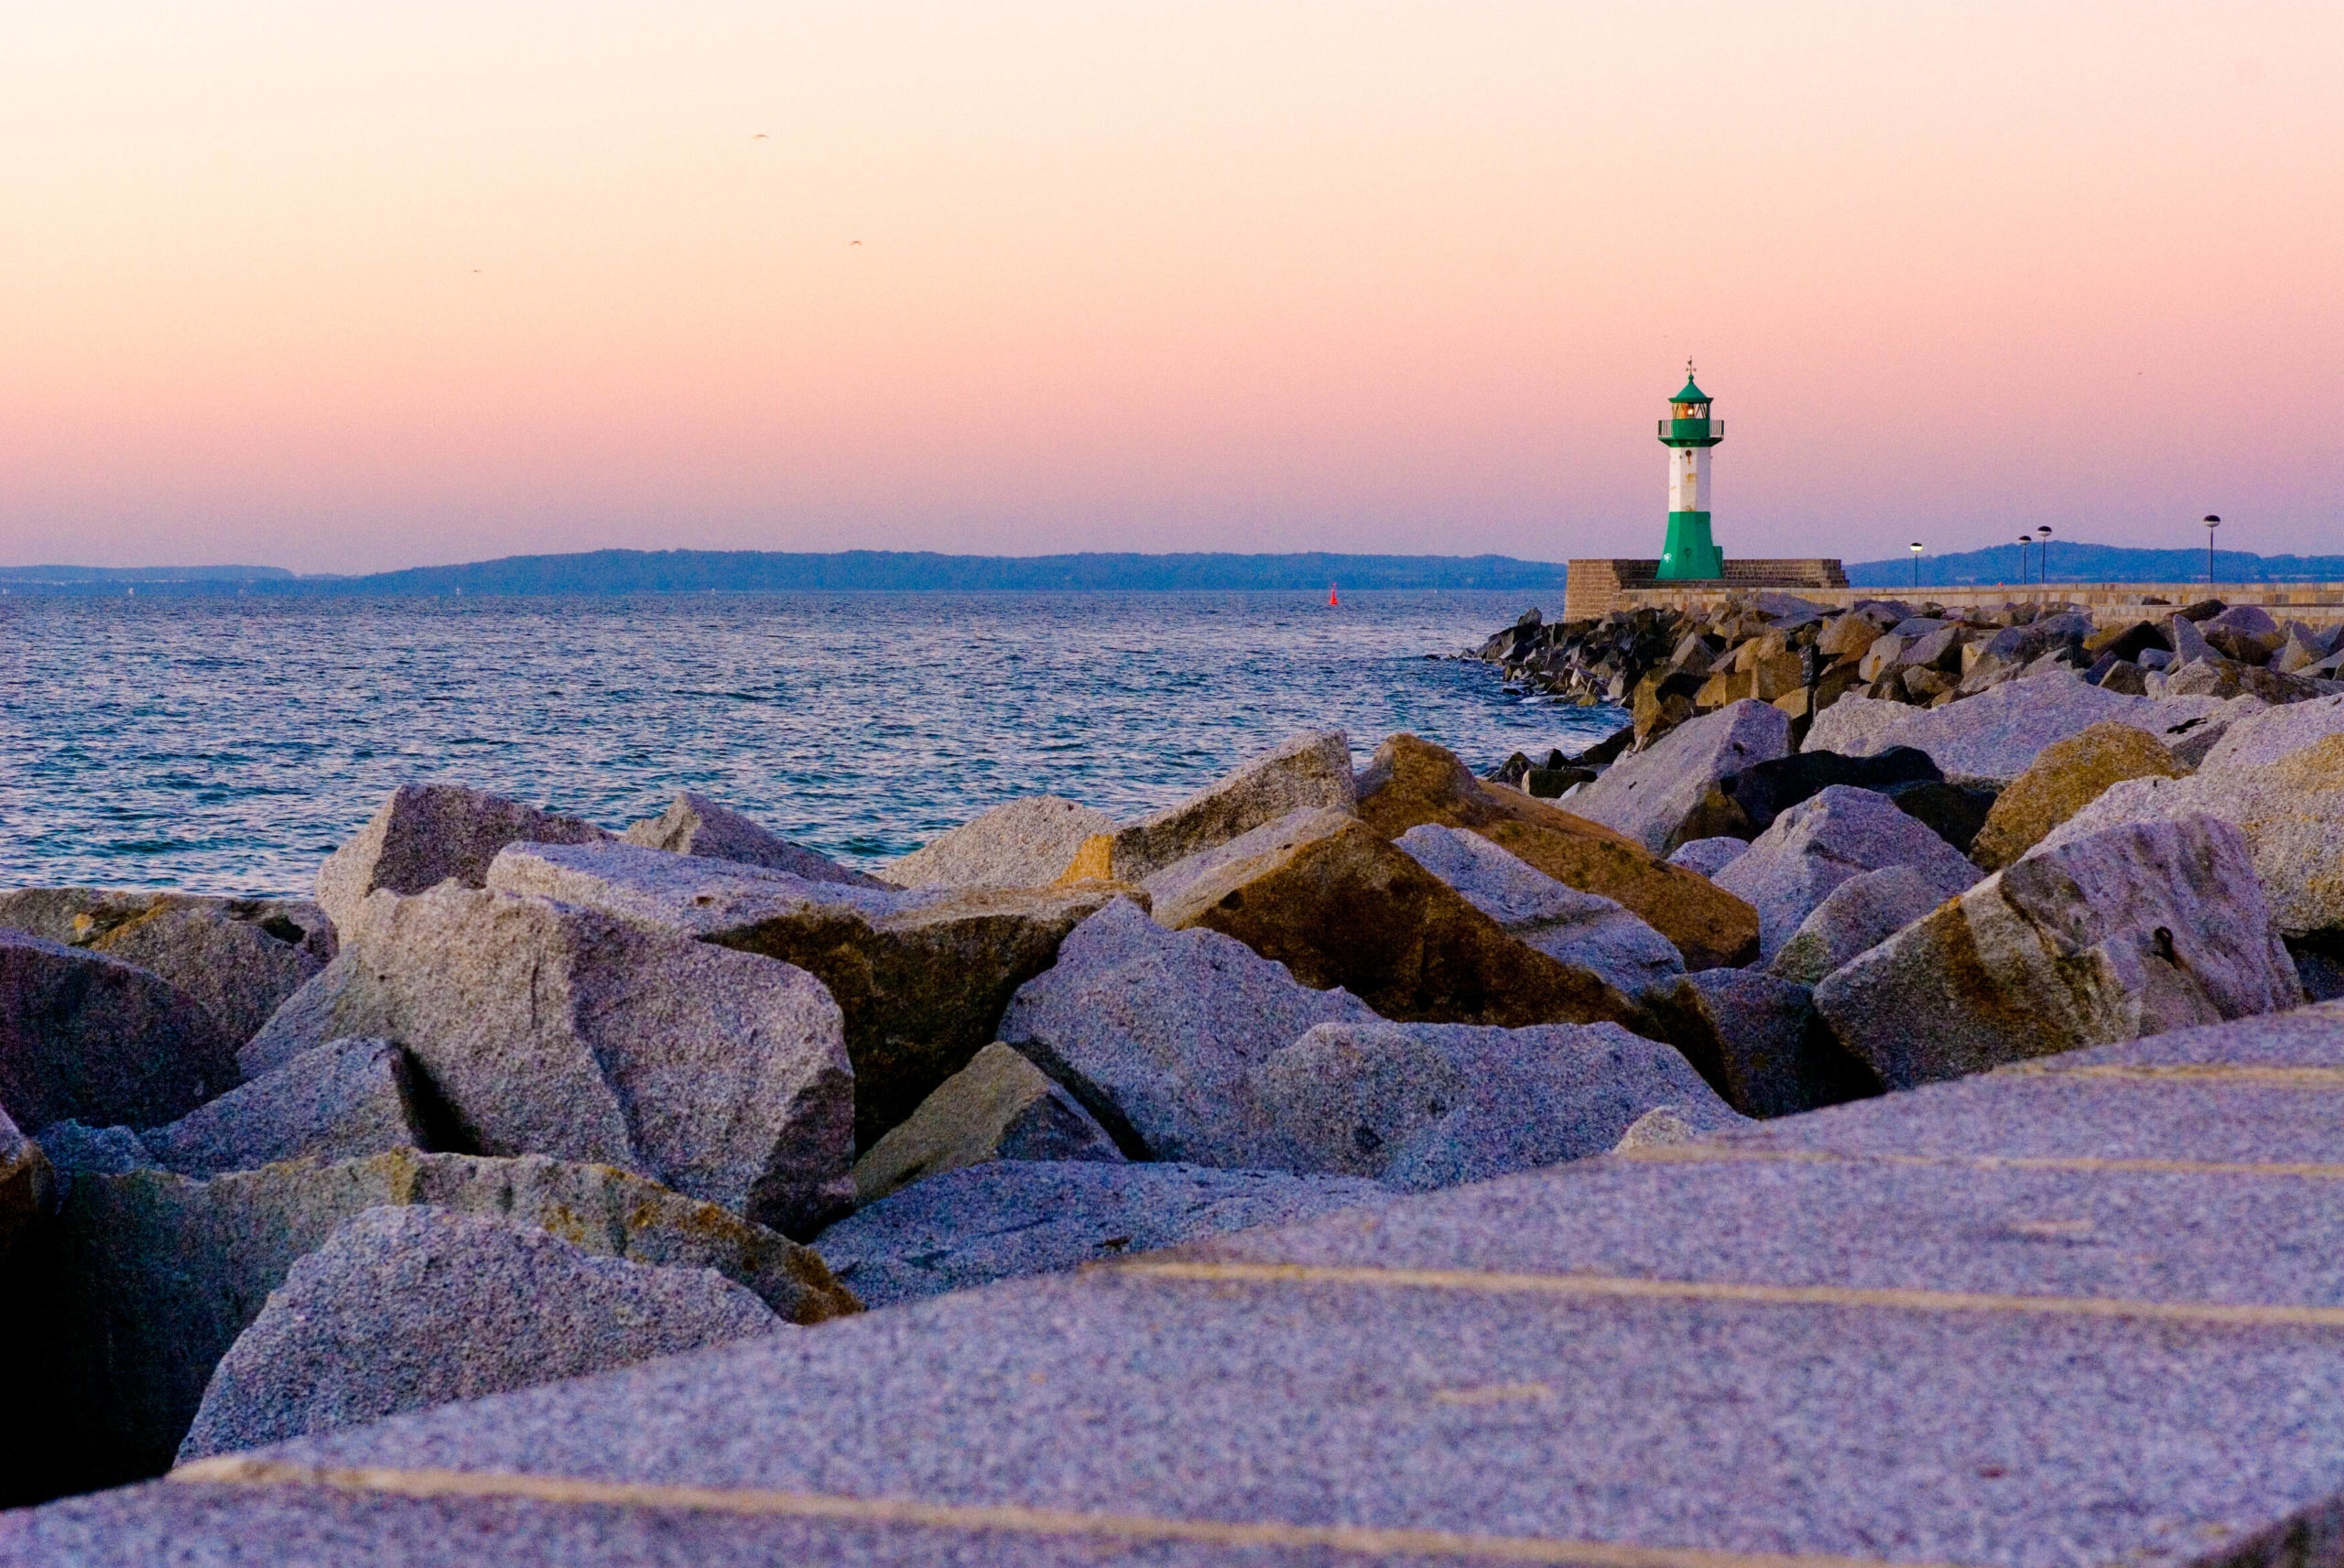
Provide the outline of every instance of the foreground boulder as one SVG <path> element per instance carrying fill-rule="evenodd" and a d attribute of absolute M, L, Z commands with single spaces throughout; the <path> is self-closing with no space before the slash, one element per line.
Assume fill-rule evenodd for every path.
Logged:
<path fill-rule="evenodd" d="M 853 1170 L 858 1207 L 876 1201 L 907 1185 L 947 1171 L 995 1160 L 1121 1162 L 1125 1158 L 1105 1130 L 1065 1090 L 1013 1047 L 997 1043 L 986 1045 L 967 1065 L 939 1087 L 906 1120 L 891 1130 L 857 1161 Z"/>
<path fill-rule="evenodd" d="M 136 1135 L 151 1163 L 186 1175 L 205 1176 L 305 1157 L 341 1160 L 427 1146 L 419 1084 L 404 1050 L 380 1039 L 342 1039 L 299 1053 L 273 1069 L 172 1123 Z"/>
<path fill-rule="evenodd" d="M 1001 1037 L 1072 1092 L 1134 1159 L 1238 1167 L 1261 1163 L 1269 1130 L 1249 1098 L 1253 1068 L 1319 1022 L 1374 1021 L 1374 1011 L 1347 991 L 1318 989 L 1297 983 L 1285 964 L 1261 957 L 1241 941 L 1209 929 L 1167 930 L 1129 901 L 1118 901 L 1083 923 L 1060 946 L 1055 966 L 1021 988 L 1001 1022 Z"/>
<path fill-rule="evenodd" d="M 488 867 L 502 848 L 515 842 L 576 844 L 613 840 L 614 836 L 595 825 L 453 784 L 401 784 L 354 838 L 330 855 L 316 877 L 316 899 L 339 928 L 351 922 L 364 898 L 380 888 L 405 894 L 420 893 L 450 879 L 472 889 L 483 886 Z"/>
<path fill-rule="evenodd" d="M 265 1072 L 310 1046 L 351 1035 L 400 1044 L 420 1065 L 470 1148 L 489 1154 L 543 1153 L 629 1169 L 784 1231 L 804 1234 L 851 1205 L 850 1156 L 854 1089 L 838 1005 L 802 968 L 542 898 L 444 885 L 413 897 L 378 892 L 343 928 L 341 956 L 286 1005 L 243 1054 L 248 1071 Z"/>
<path fill-rule="evenodd" d="M 1810 987 L 1868 949 L 1929 914 L 1962 889 L 1948 887 L 1945 881 L 1911 865 L 1895 865 L 1866 872 L 1841 881 L 1805 919 L 1767 966 L 1770 975 Z"/>
<path fill-rule="evenodd" d="M 2204 769 L 2192 777 L 2143 777 L 2115 783 L 2044 838 L 2046 850 L 2122 824 L 2174 821 L 2201 812 L 2232 825 L 2245 834 L 2256 877 L 2284 935 L 2298 938 L 2344 929 L 2344 881 L 2335 871 L 2344 853 L 2344 735 L 2336 735 L 2263 764 Z"/>
<path fill-rule="evenodd" d="M 1752 970 L 1718 969 L 1688 975 L 1655 1004 L 1676 1045 L 1727 1105 L 1743 1116 L 1767 1118 L 1795 1114 L 1880 1092 L 1878 1079 L 1818 1027 L 1809 987 Z M 1687 1123 L 1693 1131 L 1709 1130 L 1715 1123 Z M 1681 1104 L 1673 1110 L 1681 1122 L 1688 1111 Z"/>
<path fill-rule="evenodd" d="M 1202 926 L 1235 937 L 1314 989 L 1351 990 L 1382 1016 L 1394 1020 L 1519 1025 L 1608 1020 L 1651 1027 L 1640 1008 L 1592 970 L 1559 961 L 1512 937 L 1493 920 L 1353 816 L 1331 810 L 1300 812 L 1161 873 L 1149 883 L 1157 921 L 1171 929 Z"/>
<path fill-rule="evenodd" d="M 2232 719 L 2205 753 L 2200 768 L 2208 773 L 2271 763 L 2344 731 L 2344 697 L 2328 697 L 2252 713 Z"/>
<path fill-rule="evenodd" d="M 1340 730 L 1298 734 L 1180 803 L 1088 841 L 1067 873 L 1068 878 L 1137 882 L 1175 863 L 1226 843 L 1243 834 L 1303 809 L 1325 809 L 1349 813 L 1355 808 L 1355 789 L 1348 741 Z"/>
<path fill-rule="evenodd" d="M 1613 900 L 1674 943 L 1691 969 L 1744 963 L 1756 954 L 1756 914 L 1740 900 L 1716 888 L 1698 871 L 1673 865 L 1622 834 L 1520 793 L 1477 781 L 1452 752 L 1405 733 L 1384 741 L 1360 776 L 1359 814 L 1377 834 L 1394 840 L 1420 825 L 1470 830 L 1565 886 Z"/>
<path fill-rule="evenodd" d="M 1731 1126 L 1738 1120 L 1678 1051 L 1611 1025 L 1513 1028 L 1378 1022 L 1320 1024 L 1267 1060 L 1254 1076 L 1254 1097 L 1275 1133 L 1275 1163 L 1297 1172 L 1371 1177 L 1402 1190 L 1430 1190 L 1606 1152 L 1644 1113 L 1665 1103 L 1702 1130 Z"/>
<path fill-rule="evenodd" d="M 2202 815 L 2119 827 L 2038 850 L 1828 976 L 1815 990 L 1815 1003 L 1843 1044 L 1868 1063 L 1890 1089 L 1958 1076 L 2010 1062 L 2288 1008 L 2304 1000 L 2300 983 L 2253 873 L 2245 838 L 2235 827 Z"/>
<path fill-rule="evenodd" d="M 372 1207 L 414 1204 L 533 1224 L 589 1252 L 647 1264 L 712 1269 L 746 1287 L 781 1317 L 808 1325 L 857 1310 L 815 1253 L 725 1211 L 603 1165 L 397 1152 L 350 1162 L 294 1162 L 201 1181 L 154 1171 L 77 1176 L 53 1220 L 22 1244 L 25 1287 L 0 1303 L 13 1332 L 43 1349 L 19 1385 L 16 1421 L 38 1424 L 44 1440 L 32 1455 L 42 1473 L 12 1477 L 25 1496 L 76 1491 L 158 1474 L 169 1465 L 196 1413 L 213 1369 L 300 1257 L 317 1249 L 340 1224 Z"/>
<path fill-rule="evenodd" d="M 1405 853 L 1461 894 L 1518 940 L 1557 959 L 1595 972 L 1630 999 L 1641 999 L 1655 988 L 1671 989 L 1686 968 L 1680 953 L 1666 937 L 1611 899 L 1574 890 L 1536 870 L 1494 843 L 1463 829 L 1426 825 L 1411 828 L 1394 841 Z"/>
<path fill-rule="evenodd" d="M 855 1146 L 867 1150 L 994 1038 L 995 1026 L 1018 986 L 1050 965 L 1068 933 L 1100 909 L 1132 890 L 1095 882 L 1047 888 L 888 891 L 812 883 L 782 872 L 613 846 L 515 846 L 492 867 L 490 886 L 596 909 L 620 919 L 713 946 L 780 960 L 817 977 L 842 1011 L 845 1044 L 853 1073 Z"/>
<path fill-rule="evenodd" d="M 2155 737 L 2133 726 L 2104 720 L 2044 748 L 2029 768 L 1999 795 L 1973 844 L 1970 857 L 1990 872 L 2008 866 L 2115 783 L 2139 777 L 2179 778 L 2189 773 Z"/>
<path fill-rule="evenodd" d="M 748 1290 L 711 1270 L 655 1267 L 594 1256 L 531 1225 L 417 1206 L 370 1209 L 338 1227 L 319 1249 L 299 1260 L 217 1366 L 177 1460 L 184 1462 L 336 1430 L 459 1400 L 473 1399 L 781 1331 L 787 1326 Z"/>
<path fill-rule="evenodd" d="M 1695 826 L 1706 796 L 1722 779 L 1790 752 L 1790 716 L 1770 704 L 1744 698 L 1679 726 L 1649 750 L 1623 757 L 1570 798 L 1574 812 L 1622 832 L 1662 856 L 1687 839 L 1714 835 Z"/>
<path fill-rule="evenodd" d="M 1398 1195 L 1373 1182 L 1350 1178 L 1216 1169 L 1177 1163 L 1026 1162 L 1003 1161 L 958 1169 L 910 1186 L 830 1227 L 817 1242 L 845 1284 L 869 1307 L 881 1307 L 1005 1279 L 1061 1271 L 1254 1227 L 1292 1223 L 1340 1211 L 1376 1211 Z"/>
<path fill-rule="evenodd" d="M 1864 789 L 1833 785 L 1781 815 L 1751 846 L 1750 850 L 1717 873 L 1718 884 L 1750 903 L 1761 914 L 1761 960 L 1773 958 L 1832 891 L 1853 877 L 1890 866 L 1913 866 L 1950 898 L 1974 883 L 1980 873 L 1959 852 L 1883 795 Z"/>
<path fill-rule="evenodd" d="M 281 1002 L 325 965 L 336 952 L 334 928 L 320 905 L 291 900 L 243 900 L 170 893 L 115 892 L 84 888 L 33 888 L 0 892 L 0 925 L 125 961 L 158 976 L 196 1000 L 230 1041 L 249 1040 Z"/>
<path fill-rule="evenodd" d="M 92 1126 L 151 1126 L 173 1120 L 239 1081 L 233 1044 L 200 1004 L 176 986 L 125 962 L 10 930 L 0 930 L 0 1105 L 20 1127 L 38 1128 L 71 1119 Z"/>
<path fill-rule="evenodd" d="M 678 794 L 662 816 L 631 825 L 623 835 L 624 842 L 699 858 L 719 860 L 781 871 L 816 881 L 874 887 L 887 885 L 776 835 L 743 815 L 707 796 L 688 790 Z"/>
<path fill-rule="evenodd" d="M 1057 796 L 1044 795 L 1015 800 L 993 808 L 883 867 L 888 881 L 905 888 L 1004 888 L 1046 886 L 1068 876 L 1085 842 L 1096 836 L 1112 834 L 1116 825 L 1107 814 Z"/>

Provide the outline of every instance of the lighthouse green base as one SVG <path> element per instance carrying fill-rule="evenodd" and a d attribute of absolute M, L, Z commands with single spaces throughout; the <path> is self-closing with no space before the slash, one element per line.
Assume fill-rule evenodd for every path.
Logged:
<path fill-rule="evenodd" d="M 1663 555 L 1655 577 L 1660 580 L 1720 579 L 1724 576 L 1722 551 L 1712 543 L 1709 512 L 1673 512 L 1669 514 Z"/>

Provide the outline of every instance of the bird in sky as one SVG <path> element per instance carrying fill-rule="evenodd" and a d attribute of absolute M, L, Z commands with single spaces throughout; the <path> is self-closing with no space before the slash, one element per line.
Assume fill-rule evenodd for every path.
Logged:
<path fill-rule="evenodd" d="M 853 246 L 861 246 L 863 243 L 860 239 L 851 240 L 850 244 Z"/>
<path fill-rule="evenodd" d="M 761 140 L 769 138 L 766 133 L 757 133 L 752 138 Z"/>

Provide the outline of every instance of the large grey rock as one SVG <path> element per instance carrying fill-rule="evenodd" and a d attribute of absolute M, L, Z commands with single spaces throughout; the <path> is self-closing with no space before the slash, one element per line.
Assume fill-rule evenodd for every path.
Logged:
<path fill-rule="evenodd" d="M 2242 830 L 2252 852 L 2254 873 L 2284 934 L 2295 938 L 2344 926 L 2344 879 L 2336 874 L 2339 858 L 2344 858 L 2344 734 L 2338 733 L 2261 764 L 2208 765 L 2189 778 L 2132 778 L 2116 783 L 2043 838 L 2036 852 L 2074 842 L 2120 824 L 2171 821 L 2202 812 Z"/>
<path fill-rule="evenodd" d="M 1067 1270 L 1241 1229 L 1290 1223 L 1343 1210 L 1381 1210 L 1398 1195 L 1377 1183 L 1356 1179 L 1160 1163 L 1027 1162 L 1002 1161 L 953 1170 L 905 1189 L 825 1230 L 816 1242 L 841 1279 L 867 1306 L 881 1307 L 1012 1278 Z"/>
<path fill-rule="evenodd" d="M 1677 1048 L 1732 1109 L 1749 1118 L 1791 1115 L 1878 1092 L 1878 1080 L 1817 1027 L 1809 987 L 1754 970 L 1717 969 L 1688 974 L 1657 1007 Z"/>
<path fill-rule="evenodd" d="M 1488 839 L 1468 830 L 1427 824 L 1412 827 L 1393 842 L 1417 862 L 1450 886 L 1516 939 L 1561 961 L 1592 970 L 1630 998 L 1639 998 L 1656 988 L 1671 988 L 1685 969 L 1684 957 L 1673 943 L 1612 899 L 1576 890 L 1540 871 Z"/>
<path fill-rule="evenodd" d="M 1357 796 L 1347 737 L 1339 730 L 1297 734 L 1183 801 L 1085 843 L 1068 875 L 1136 883 L 1171 865 L 1301 810 L 1322 809 L 1356 813 Z"/>
<path fill-rule="evenodd" d="M 278 1005 L 335 956 L 335 931 L 320 906 L 301 901 L 222 898 L 170 893 L 74 888 L 26 888 L 0 893 L 0 925 L 112 957 L 155 973 L 201 1003 L 223 1033 L 234 1044 L 249 1040 Z"/>
<path fill-rule="evenodd" d="M 891 1130 L 857 1161 L 853 1169 L 858 1206 L 867 1205 L 941 1172 L 994 1160 L 1121 1162 L 1125 1158 L 1105 1130 L 1063 1088 L 1012 1047 L 995 1042 L 979 1052 L 968 1065 L 940 1085 L 906 1120 Z"/>
<path fill-rule="evenodd" d="M 1259 957 L 1243 943 L 1210 930 L 1167 931 L 1129 901 L 1118 901 L 1081 924 L 1059 948 L 1056 965 L 1020 989 L 1001 1022 L 1001 1037 L 1070 1090 L 1134 1158 L 1238 1167 L 1259 1162 L 1268 1130 L 1247 1095 L 1251 1070 L 1319 1022 L 1371 1022 L 1377 1017 L 1364 1003 L 1343 990 L 1318 991 L 1297 983 L 1285 965 Z"/>
<path fill-rule="evenodd" d="M 1864 872 L 1899 865 L 1915 867 L 1950 897 L 1976 882 L 1978 869 L 1936 833 L 1879 793 L 1835 784 L 1784 813 L 1751 844 L 1750 850 L 1716 874 L 1717 884 L 1750 903 L 1761 915 L 1761 961 L 1771 960 L 1834 888 Z"/>
<path fill-rule="evenodd" d="M 1870 756 L 1894 745 L 1911 745 L 1929 754 L 1949 781 L 2002 787 L 2022 774 L 2044 748 L 2100 722 L 2114 720 L 2165 738 L 2173 726 L 2224 710 L 2221 700 L 2205 696 L 2158 702 L 2085 684 L 2073 670 L 2055 669 L 2000 684 L 1979 695 L 1930 709 L 1846 697 L 1819 714 L 1805 742 L 1808 749 Z"/>
<path fill-rule="evenodd" d="M 822 981 L 843 1011 L 845 1045 L 854 1071 L 854 1130 L 857 1148 L 867 1150 L 995 1036 L 995 1027 L 1016 988 L 1049 966 L 1069 931 L 1127 890 L 1089 881 L 1040 889 L 883 890 L 810 882 L 780 872 L 612 845 L 517 847 L 500 856 L 490 873 L 490 886 L 602 910 L 623 920 L 795 964 Z"/>
<path fill-rule="evenodd" d="M 1864 951 L 1929 914 L 1959 890 L 1948 891 L 1940 881 L 1910 865 L 1897 865 L 1862 873 L 1839 883 L 1806 918 L 1768 965 L 1770 975 L 1810 987 Z"/>
<path fill-rule="evenodd" d="M 813 881 L 877 887 L 887 885 L 776 835 L 741 813 L 700 794 L 680 791 L 660 816 L 632 824 L 622 837 L 628 843 L 699 858 L 723 860 L 789 872 Z"/>
<path fill-rule="evenodd" d="M 70 1119 L 40 1129 L 34 1137 L 56 1174 L 61 1189 L 69 1191 L 73 1177 L 81 1173 L 119 1174 L 136 1170 L 161 1169 L 134 1130 L 125 1126 L 92 1127 Z"/>
<path fill-rule="evenodd" d="M 473 889 L 483 885 L 488 867 L 502 848 L 515 842 L 574 844 L 612 840 L 615 836 L 594 825 L 453 784 L 401 784 L 354 838 L 331 853 L 319 870 L 316 897 L 338 928 L 348 925 L 365 898 L 379 888 L 400 893 L 420 893 L 449 879 Z"/>
<path fill-rule="evenodd" d="M 12 930 L 0 930 L 0 1105 L 21 1127 L 38 1128 L 71 1119 L 92 1125 L 151 1126 L 172 1120 L 239 1081 L 233 1044 L 204 1008 L 179 988 L 131 964 Z"/>
<path fill-rule="evenodd" d="M 1116 830 L 1113 819 L 1105 813 L 1057 796 L 1043 795 L 1015 800 L 992 809 L 883 867 L 888 881 L 901 887 L 989 888 L 1045 886 L 1066 875 L 1087 839 Z"/>
<path fill-rule="evenodd" d="M 1803 742 L 1803 749 L 1850 756 L 1872 756 L 1900 741 L 1892 737 L 1915 716 L 1916 708 L 1901 702 L 1849 694 L 1831 704 L 1816 716 Z"/>
<path fill-rule="evenodd" d="M 851 1205 L 850 1162 L 854 1089 L 839 1009 L 822 985 L 798 968 L 549 899 L 441 885 L 417 896 L 377 892 L 342 928 L 342 954 L 278 1012 L 243 1054 L 248 1071 L 264 1072 L 309 1046 L 344 1036 L 381 1037 L 407 1048 L 472 1149 L 486 1154 L 537 1153 L 614 1164 L 791 1233 L 804 1233 Z"/>
<path fill-rule="evenodd" d="M 153 1164 L 185 1175 L 203 1176 L 308 1156 L 334 1161 L 427 1145 L 413 1070 L 403 1049 L 384 1040 L 352 1038 L 312 1048 L 172 1123 L 139 1133 L 139 1141 Z"/>
<path fill-rule="evenodd" d="M 1275 1164 L 1297 1172 L 1372 1177 L 1404 1190 L 1426 1190 L 1537 1168 L 1610 1151 L 1633 1121 L 1656 1105 L 1668 1104 L 1704 1130 L 1731 1125 L 1737 1119 L 1679 1052 L 1610 1024 L 1518 1028 L 1378 1022 L 1318 1024 L 1263 1064 L 1253 1076 L 1253 1097 L 1275 1132 Z"/>
<path fill-rule="evenodd" d="M 1731 837 L 1712 837 L 1687 840 L 1680 845 L 1666 858 L 1667 864 L 1690 870 L 1706 878 L 1714 879 L 1717 872 L 1749 849 L 1749 840 Z"/>
<path fill-rule="evenodd" d="M 2201 772 L 2213 773 L 2228 769 L 2267 764 L 2344 731 L 2344 697 L 2328 697 L 2264 709 L 2232 719 L 2198 763 Z"/>
<path fill-rule="evenodd" d="M 344 1221 L 369 1208 L 414 1204 L 530 1223 L 594 1254 L 648 1264 L 711 1269 L 744 1285 L 783 1318 L 808 1325 L 856 1311 L 856 1303 L 811 1250 L 720 1208 L 602 1164 L 397 1152 L 342 1162 L 290 1162 L 201 1181 L 157 1171 L 78 1175 L 52 1221 L 27 1238 L 16 1331 L 35 1336 L 44 1354 L 19 1389 L 18 1420 L 40 1422 L 46 1440 L 38 1457 L 49 1467 L 27 1491 L 81 1490 L 158 1473 L 169 1465 L 198 1408 L 213 1368 L 293 1266 Z"/>
<path fill-rule="evenodd" d="M 48 1209 L 52 1198 L 53 1174 L 42 1147 L 23 1134 L 4 1109 L 0 1109 L 0 1265 L 4 1265 L 16 1240 Z"/>
<path fill-rule="evenodd" d="M 1570 798 L 1572 812 L 1617 830 L 1659 854 L 1668 854 L 1685 840 L 1684 827 L 1713 784 L 1755 763 L 1790 753 L 1789 715 L 1769 704 L 1745 698 L 1678 726 L 1649 750 L 1622 757 Z"/>
<path fill-rule="evenodd" d="M 2304 1001 L 2301 985 L 2254 875 L 2245 836 L 2227 823 L 2197 814 L 2175 820 L 2122 825 L 2043 847 L 1827 977 L 1816 989 L 1815 1003 L 1841 1042 L 1894 1089 L 1976 1072 L 1996 1065 L 2293 1007 Z"/>
<path fill-rule="evenodd" d="M 415 1206 L 366 1210 L 337 1227 L 319 1249 L 299 1260 L 217 1366 L 178 1457 L 180 1463 L 372 1422 L 407 1411 L 477 1398 L 782 1331 L 789 1327 L 753 1293 L 713 1270 L 655 1267 L 592 1255 L 531 1225 Z"/>

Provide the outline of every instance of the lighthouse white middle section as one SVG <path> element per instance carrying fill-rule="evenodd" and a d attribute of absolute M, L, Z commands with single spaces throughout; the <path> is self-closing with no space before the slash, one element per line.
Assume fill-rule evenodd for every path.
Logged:
<path fill-rule="evenodd" d="M 1709 510 L 1709 450 L 1705 448 L 1671 448 L 1670 451 L 1669 502 L 1668 510 L 1672 512 L 1706 512 Z"/>

